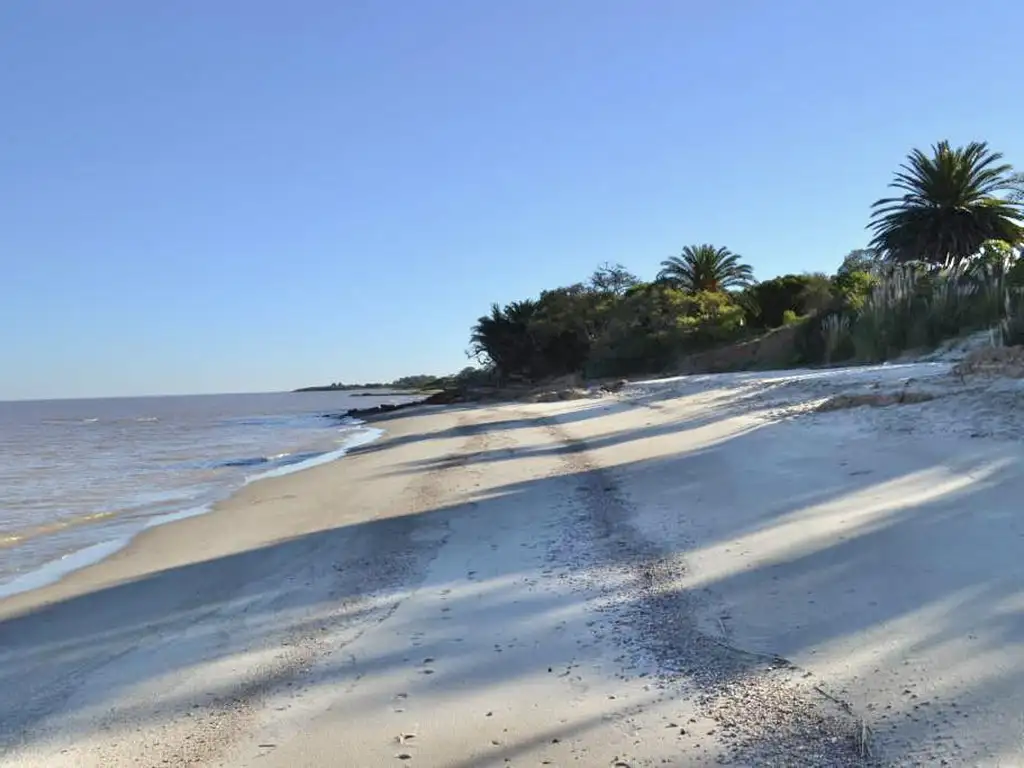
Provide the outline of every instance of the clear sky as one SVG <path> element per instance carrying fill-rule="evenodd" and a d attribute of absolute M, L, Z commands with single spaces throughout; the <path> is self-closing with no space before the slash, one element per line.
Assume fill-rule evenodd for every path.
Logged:
<path fill-rule="evenodd" d="M 0 4 L 0 398 L 271 390 L 336 380 L 355 381 L 461 369 L 470 326 L 489 306 L 583 279 L 600 261 L 620 261 L 645 278 L 686 243 L 712 242 L 740 253 L 762 279 L 786 271 L 833 270 L 847 251 L 865 244 L 868 211 L 909 149 L 939 141 L 987 140 L 1011 161 L 1024 166 L 1024 85 L 1019 58 L 1024 2 L 984 0 L 968 4 L 927 0 L 731 0 L 725 3 L 664 0 L 186 0 L 162 3 L 133 0 L 9 0 Z"/>

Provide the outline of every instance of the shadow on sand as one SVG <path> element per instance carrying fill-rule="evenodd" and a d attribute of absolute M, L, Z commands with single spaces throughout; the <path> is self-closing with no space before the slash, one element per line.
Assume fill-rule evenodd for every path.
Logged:
<path fill-rule="evenodd" d="M 644 565 L 660 558 L 692 555 L 719 544 L 767 534 L 810 509 L 870 494 L 933 468 L 980 479 L 923 501 L 898 505 L 838 541 L 823 538 L 782 558 L 723 573 L 693 588 L 655 595 L 638 588 L 637 614 L 684 615 L 724 594 L 739 605 L 752 605 L 769 594 L 805 601 L 808 595 L 840 595 L 849 583 L 863 590 L 845 612 L 822 615 L 810 607 L 799 613 L 804 625 L 792 631 L 780 630 L 762 651 L 791 657 L 898 622 L 932 606 L 945 611 L 913 639 L 916 651 L 937 647 L 979 626 L 978 655 L 1022 641 L 1022 613 L 1005 608 L 1022 597 L 1021 529 L 1005 503 L 1005 483 L 1021 490 L 1021 458 L 982 474 L 991 457 L 940 460 L 930 468 L 898 454 L 899 444 L 880 440 L 870 468 L 836 467 L 835 446 L 829 455 L 823 436 L 796 447 L 779 433 L 792 425 L 769 425 L 701 449 L 607 467 L 568 465 L 562 474 L 503 485 L 482 498 L 402 517 L 374 520 L 307 535 L 222 558 L 171 569 L 43 607 L 0 622 L 0 689 L 25 693 L 16 703 L 8 696 L 0 716 L 0 745 L 32 738 L 33 728 L 57 712 L 67 728 L 74 729 L 76 700 L 99 706 L 154 674 L 155 665 L 131 664 L 119 669 L 102 692 L 79 697 L 78 684 L 130 654 L 161 653 L 160 674 L 165 676 L 251 649 L 272 646 L 294 635 L 360 622 L 383 602 L 400 599 L 411 589 L 435 589 L 429 566 L 443 544 L 442 534 L 469 516 L 513 527 L 520 510 L 549 506 L 553 498 L 572 497 L 592 518 L 593 568 L 628 566 L 640 580 Z M 558 444 L 465 456 L 468 465 L 515 461 L 532 456 L 575 456 L 703 426 L 731 415 L 718 410 L 692 419 L 606 434 L 584 444 L 567 436 Z M 529 416 L 382 441 L 353 453 L 384 452 L 412 441 L 469 437 L 482 431 L 552 428 L 620 411 L 600 402 L 557 421 Z M 667 667 L 687 672 L 700 684 L 701 676 L 694 666 L 712 646 L 694 650 L 696 628 L 646 626 L 646 641 Z M 433 691 L 464 692 L 466 679 L 481 687 L 507 682 L 514 669 L 493 664 L 490 653 L 460 657 L 458 671 L 429 681 Z M 957 699 L 959 710 L 986 710 L 1024 688 L 1024 661 L 983 679 Z M 544 575 L 492 571 L 488 599 L 465 610 L 466 623 L 453 629 L 468 633 L 487 622 L 499 622 L 511 599 L 505 584 L 518 578 Z M 680 535 L 654 542 L 641 531 L 644 504 L 677 516 Z M 531 615 L 523 634 L 558 621 L 549 598 L 540 592 L 515 611 Z M 318 686 L 351 682 L 356 670 L 341 655 L 323 660 Z M 359 676 L 380 674 L 409 661 L 404 654 L 384 654 L 359 661 Z M 795 478 L 786 496 L 755 500 L 769 473 L 788 472 Z M 166 718 L 187 710 L 195 702 L 184 697 L 131 713 L 135 718 Z M 928 719 L 901 724 L 901 737 L 908 746 L 931 737 Z M 253 680 L 247 694 L 256 696 L 288 683 L 286 679 Z M 240 695 L 233 689 L 208 691 L 211 701 Z M 395 469 L 413 474 L 433 467 L 431 461 Z M 737 677 L 752 672 L 752 664 L 733 663 Z M 566 736 L 555 726 L 534 741 Z M 415 651 L 423 657 L 442 652 L 428 644 Z M 509 757 L 531 747 L 525 743 L 508 745 Z M 747 479 L 753 489 L 740 493 L 732 486 Z M 182 637 L 172 652 L 164 637 Z M 922 563 L 934 572 L 913 572 Z"/>

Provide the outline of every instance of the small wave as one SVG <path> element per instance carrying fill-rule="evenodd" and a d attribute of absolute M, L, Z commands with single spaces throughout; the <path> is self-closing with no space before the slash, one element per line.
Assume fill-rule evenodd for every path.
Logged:
<path fill-rule="evenodd" d="M 308 414 L 279 414 L 277 415 L 234 417 L 217 422 L 219 426 L 232 428 L 243 427 L 297 427 L 310 426 L 316 423 L 316 416 Z"/>
<path fill-rule="evenodd" d="M 0 598 L 40 588 L 57 582 L 68 574 L 99 562 L 120 550 L 128 544 L 132 537 L 126 536 L 93 545 L 64 556 L 41 567 L 18 576 L 12 580 L 0 585 Z"/>
<path fill-rule="evenodd" d="M 268 456 L 233 458 L 215 463 L 214 468 L 241 468 L 259 466 L 266 464 L 289 465 L 304 462 L 321 456 L 324 452 L 319 451 L 309 451 L 305 452 L 287 452 Z"/>
<path fill-rule="evenodd" d="M 145 529 L 149 529 L 173 522 L 205 514 L 212 509 L 212 504 L 205 504 L 189 508 L 152 517 L 145 524 Z"/>
<path fill-rule="evenodd" d="M 318 419 L 328 420 L 345 427 L 357 427 L 363 425 L 365 422 L 346 413 L 324 413 L 319 415 Z"/>
<path fill-rule="evenodd" d="M 247 478 L 246 483 L 268 478 L 282 476 L 331 462 L 343 457 L 352 449 L 372 442 L 380 438 L 385 431 L 377 428 L 367 428 L 355 432 L 343 441 L 338 448 L 325 452 L 293 454 L 288 462 L 279 462 L 277 466 Z"/>
<path fill-rule="evenodd" d="M 140 417 L 135 419 L 136 422 L 141 423 L 148 423 L 159 422 L 159 417 Z"/>
<path fill-rule="evenodd" d="M 0 599 L 16 594 L 40 588 L 56 583 L 69 574 L 100 562 L 126 547 L 139 532 L 170 523 L 208 513 L 212 508 L 212 504 L 205 504 L 149 518 L 145 523 L 133 533 L 97 543 L 67 554 L 56 560 L 51 561 L 0 584 Z"/>
<path fill-rule="evenodd" d="M 272 460 L 267 457 L 256 457 L 229 459 L 216 463 L 214 468 L 228 468 L 256 466 L 268 463 Z"/>
<path fill-rule="evenodd" d="M 285 454 L 275 462 L 280 465 L 290 465 L 300 463 L 311 460 L 323 455 L 324 451 L 309 451 L 305 452 L 300 452 Z"/>
<path fill-rule="evenodd" d="M 136 520 L 133 532 L 71 552 L 59 559 L 18 575 L 6 582 L 0 582 L 0 598 L 52 584 L 73 572 L 103 560 L 126 546 L 139 531 L 208 512 L 212 507 L 211 503 Z M 265 471 L 245 477 L 245 484 L 260 479 L 290 474 L 339 459 L 354 448 L 374 441 L 384 434 L 383 430 L 374 428 L 352 429 L 362 423 L 355 419 L 344 419 L 342 431 L 344 439 L 331 451 L 282 453 L 267 456 L 245 457 L 218 462 L 217 467 L 266 467 Z M 17 546 L 28 537 L 24 532 L 4 532 L 0 537 L 0 549 Z M 58 521 L 58 528 L 65 528 L 76 523 L 95 523 L 112 513 L 101 512 L 84 516 L 74 521 Z M 84 420 L 76 419 L 73 423 L 86 424 L 99 422 L 98 418 Z M 164 501 L 168 501 L 182 491 L 172 491 Z"/>

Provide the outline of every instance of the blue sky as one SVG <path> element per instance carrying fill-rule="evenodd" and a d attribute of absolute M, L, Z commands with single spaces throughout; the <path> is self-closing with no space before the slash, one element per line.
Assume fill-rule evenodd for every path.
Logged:
<path fill-rule="evenodd" d="M 0 398 L 271 390 L 340 379 L 350 381 L 461 369 L 470 326 L 490 306 L 584 278 L 600 261 L 620 261 L 645 278 L 688 243 L 712 242 L 740 253 L 762 279 L 785 271 L 832 270 L 846 252 L 865 243 L 868 211 L 909 149 L 939 141 L 987 140 L 1011 161 L 1024 166 L 1024 114 L 1018 53 L 1024 3 L 984 0 L 967 5 L 918 0 L 892 2 L 607 0 L 302 0 L 290 3 L 249 0 L 30 2 L 0 3 Z"/>

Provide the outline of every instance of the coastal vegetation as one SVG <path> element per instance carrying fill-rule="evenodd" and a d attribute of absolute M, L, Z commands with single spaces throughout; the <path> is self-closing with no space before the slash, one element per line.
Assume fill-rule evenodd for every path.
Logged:
<path fill-rule="evenodd" d="M 431 388 L 431 384 L 436 384 L 438 377 L 427 374 L 419 374 L 401 377 L 390 382 L 371 382 L 355 384 L 348 384 L 341 382 L 335 382 L 331 384 L 305 387 L 295 390 L 295 392 L 346 391 L 383 390 L 418 391 Z"/>
<path fill-rule="evenodd" d="M 849 252 L 834 273 L 785 274 L 758 282 L 748 258 L 717 244 L 692 244 L 662 262 L 660 271 L 647 281 L 620 264 L 604 264 L 581 282 L 542 291 L 538 296 L 493 306 L 471 328 L 470 353 L 481 367 L 458 376 L 501 384 L 538 381 L 572 374 L 593 378 L 689 371 L 884 361 L 910 350 L 925 350 L 967 332 L 991 328 L 995 339 L 1010 344 L 1024 342 L 1024 263 L 1020 249 L 1024 241 L 1024 178 L 982 141 L 955 148 L 943 140 L 925 151 L 914 148 L 889 184 L 895 193 L 871 205 L 869 247 Z"/>

